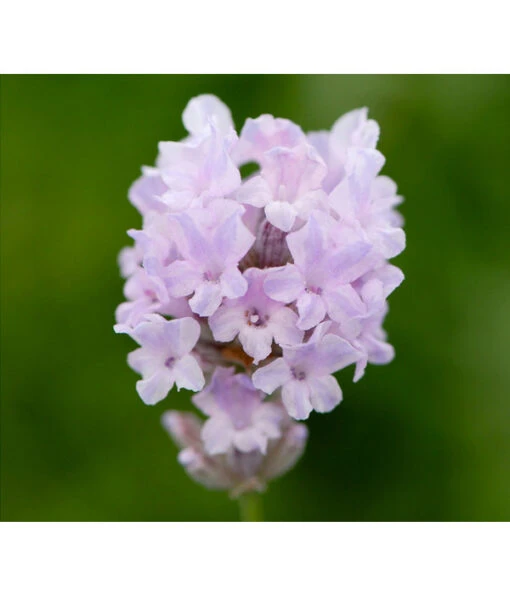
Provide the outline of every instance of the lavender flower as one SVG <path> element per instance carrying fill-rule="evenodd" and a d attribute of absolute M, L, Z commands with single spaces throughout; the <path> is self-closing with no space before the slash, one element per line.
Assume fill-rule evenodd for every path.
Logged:
<path fill-rule="evenodd" d="M 141 347 L 129 355 L 128 364 L 143 377 L 136 385 L 141 398 L 150 405 L 165 398 L 174 385 L 198 392 L 191 401 L 206 418 L 205 422 L 191 413 L 166 412 L 162 422 L 180 448 L 179 461 L 193 478 L 210 488 L 230 490 L 233 495 L 264 488 L 268 481 L 291 468 L 303 452 L 307 437 L 306 426 L 293 420 L 305 420 L 312 411 L 329 412 L 342 401 L 342 391 L 332 374 L 355 363 L 354 381 L 361 379 L 368 363 L 387 364 L 395 355 L 382 327 L 388 308 L 387 297 L 404 280 L 401 270 L 387 262 L 406 247 L 401 217 L 394 209 L 402 200 L 392 179 L 379 175 L 385 159 L 376 148 L 380 129 L 363 108 L 342 116 L 329 132 L 305 133 L 293 122 L 267 115 L 247 120 L 238 138 L 229 109 L 212 94 L 191 99 L 182 116 L 188 136 L 179 142 L 161 142 L 155 167 L 142 167 L 142 175 L 129 190 L 129 199 L 143 217 L 143 229 L 128 232 L 135 244 L 123 250 L 118 258 L 125 284 L 126 301 L 117 308 L 115 330 L 130 335 Z M 253 161 L 259 170 L 242 181 L 239 167 Z"/>

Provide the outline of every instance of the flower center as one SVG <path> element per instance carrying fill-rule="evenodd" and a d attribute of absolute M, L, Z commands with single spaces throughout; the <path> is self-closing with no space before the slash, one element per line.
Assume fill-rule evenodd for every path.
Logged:
<path fill-rule="evenodd" d="M 306 379 L 306 373 L 302 370 L 297 369 L 295 368 L 291 368 L 291 373 L 294 379 L 299 380 L 297 381 L 302 381 Z"/>
<path fill-rule="evenodd" d="M 322 293 L 322 288 L 320 287 L 315 286 L 311 285 L 306 287 L 306 292 L 311 293 L 313 293 L 320 296 Z"/>
<path fill-rule="evenodd" d="M 269 319 L 269 315 L 260 315 L 257 309 L 253 308 L 253 309 L 245 311 L 245 317 L 249 326 L 260 327 L 265 327 L 267 322 Z"/>
<path fill-rule="evenodd" d="M 173 357 L 168 357 L 165 361 L 164 363 L 165 367 L 170 368 L 172 367 L 175 361 L 175 358 Z"/>

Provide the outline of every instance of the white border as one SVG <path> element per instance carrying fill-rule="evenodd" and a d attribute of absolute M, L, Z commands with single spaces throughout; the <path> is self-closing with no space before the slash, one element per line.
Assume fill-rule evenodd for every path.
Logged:
<path fill-rule="evenodd" d="M 0 592 L 8 594 L 94 595 L 143 593 L 153 595 L 161 593 L 242 595 L 305 594 L 317 593 L 434 595 L 447 594 L 508 594 L 510 587 L 508 568 L 508 524 L 484 523 L 269 523 L 265 524 L 205 523 L 5 523 L 0 526 Z"/>
<path fill-rule="evenodd" d="M 147 0 L 143 2 L 102 0 L 90 0 L 79 4 L 61 0 L 20 0 L 16 2 L 3 2 L 0 11 L 0 73 L 361 73 L 454 73 L 500 73 L 509 71 L 508 28 L 503 1 L 487 0 L 482 4 L 456 0 L 430 0 L 420 3 L 398 0 L 377 0 L 349 1 L 315 0 L 311 2 L 261 0 L 245 3 L 232 0 Z"/>

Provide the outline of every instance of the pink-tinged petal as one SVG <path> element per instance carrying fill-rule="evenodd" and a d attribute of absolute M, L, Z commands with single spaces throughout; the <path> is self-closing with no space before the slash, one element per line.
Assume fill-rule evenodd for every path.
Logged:
<path fill-rule="evenodd" d="M 235 306 L 227 302 L 219 307 L 217 311 L 209 318 L 209 325 L 216 341 L 225 342 L 230 342 L 236 337 L 242 327 L 245 323 L 244 308 L 241 306 Z"/>
<path fill-rule="evenodd" d="M 144 348 L 140 348 L 129 353 L 127 358 L 128 364 L 133 370 L 143 376 L 152 376 L 160 367 L 159 359 L 154 357 L 154 353 Z"/>
<path fill-rule="evenodd" d="M 161 178 L 159 171 L 153 168 L 143 168 L 143 176 L 134 182 L 130 189 L 128 194 L 130 202 L 139 210 L 143 216 L 152 210 L 162 212 L 165 208 L 157 199 L 169 189 Z"/>
<path fill-rule="evenodd" d="M 147 319 L 136 326 L 130 334 L 131 337 L 141 345 L 152 350 L 158 351 L 164 348 L 166 344 L 164 334 L 164 323 L 166 322 L 163 317 L 156 314 L 151 314 L 146 317 Z"/>
<path fill-rule="evenodd" d="M 147 379 L 137 381 L 136 388 L 139 395 L 144 402 L 149 405 L 153 405 L 164 399 L 174 384 L 174 375 L 170 370 L 164 369 L 158 371 Z"/>
<path fill-rule="evenodd" d="M 221 262 L 236 263 L 243 257 L 250 248 L 255 240 L 254 236 L 246 227 L 242 222 L 241 216 L 242 212 L 238 211 L 228 217 L 218 228 L 214 235 L 212 245 L 210 249 L 214 250 L 214 257 Z"/>
<path fill-rule="evenodd" d="M 368 361 L 373 364 L 382 365 L 386 364 L 392 361 L 395 355 L 395 351 L 392 345 L 384 341 L 375 339 L 365 341 L 368 348 Z"/>
<path fill-rule="evenodd" d="M 304 424 L 293 423 L 286 429 L 282 438 L 275 449 L 271 452 L 271 456 L 266 460 L 264 468 L 265 476 L 269 479 L 281 476 L 296 464 L 297 460 L 301 457 L 305 448 L 308 435 L 308 430 Z"/>
<path fill-rule="evenodd" d="M 254 359 L 254 364 L 257 365 L 260 361 L 265 359 L 271 352 L 273 336 L 270 328 L 266 328 L 244 325 L 239 332 L 239 339 L 245 352 Z"/>
<path fill-rule="evenodd" d="M 322 214 L 318 213 L 313 213 L 306 224 L 299 231 L 292 233 L 287 236 L 287 242 L 295 264 L 302 270 L 306 271 L 317 264 L 323 256 L 326 245 L 326 240 L 327 222 Z"/>
<path fill-rule="evenodd" d="M 342 391 L 335 378 L 330 375 L 320 377 L 313 377 L 309 379 L 308 383 L 310 390 L 310 400 L 315 411 L 322 413 L 328 412 L 335 408 L 342 400 Z"/>
<path fill-rule="evenodd" d="M 356 362 L 355 371 L 353 379 L 353 382 L 358 382 L 364 375 L 365 371 L 368 361 L 366 355 Z"/>
<path fill-rule="evenodd" d="M 307 343 L 318 343 L 323 340 L 324 337 L 330 332 L 331 332 L 333 327 L 334 327 L 334 323 L 328 320 L 321 323 L 317 325 L 313 331 L 312 335 Z"/>
<path fill-rule="evenodd" d="M 348 150 L 348 161 L 346 165 L 346 170 L 352 192 L 358 196 L 367 195 L 373 181 L 384 165 L 385 159 L 383 155 L 378 151 L 374 149 L 359 148 L 354 148 Z"/>
<path fill-rule="evenodd" d="M 268 221 L 275 227 L 287 232 L 291 230 L 294 224 L 297 214 L 296 209 L 289 203 L 282 201 L 273 201 L 265 206 L 265 213 Z"/>
<path fill-rule="evenodd" d="M 200 334 L 200 326 L 197 321 L 190 317 L 167 321 L 166 320 L 164 328 L 164 336 L 168 346 L 169 351 L 173 353 L 175 357 L 181 357 L 191 351 L 198 341 Z"/>
<path fill-rule="evenodd" d="M 290 345 L 301 343 L 304 335 L 303 331 L 297 328 L 298 315 L 289 308 L 283 306 L 271 314 L 271 327 L 275 342 L 281 346 Z"/>
<path fill-rule="evenodd" d="M 169 265 L 165 270 L 164 274 L 169 293 L 174 297 L 182 297 L 190 295 L 201 282 L 203 277 L 202 273 L 197 266 L 190 262 L 182 260 L 177 260 Z"/>
<path fill-rule="evenodd" d="M 126 278 L 135 273 L 135 272 L 141 264 L 143 253 L 140 247 L 135 246 L 133 247 L 125 247 L 120 252 L 117 259 L 119 267 L 121 271 L 121 277 Z"/>
<path fill-rule="evenodd" d="M 370 263 L 365 263 L 363 259 L 369 254 L 372 247 L 369 243 L 359 241 L 351 243 L 337 251 L 330 259 L 330 269 L 331 279 L 335 279 L 337 283 L 348 283 L 353 281 L 366 272 L 367 267 Z"/>
<path fill-rule="evenodd" d="M 204 144 L 205 159 L 201 173 L 201 189 L 204 196 L 211 198 L 225 197 L 238 188 L 241 183 L 241 176 L 239 170 L 234 163 L 227 151 L 229 145 L 232 139 L 228 139 L 228 143 L 225 142 L 225 138 L 212 126 L 210 136 Z M 232 136 L 235 137 L 235 133 L 232 129 Z"/>
<path fill-rule="evenodd" d="M 251 452 L 258 449 L 262 454 L 266 454 L 267 449 L 268 437 L 261 432 L 258 427 L 249 427 L 235 432 L 233 443 L 234 447 L 241 452 Z"/>
<path fill-rule="evenodd" d="M 188 190 L 169 190 L 162 195 L 159 200 L 172 212 L 177 212 L 182 211 L 186 209 L 190 206 L 192 202 L 195 197 L 194 193 Z"/>
<path fill-rule="evenodd" d="M 329 203 L 328 196 L 321 188 L 316 190 L 312 190 L 300 196 L 293 203 L 299 217 L 304 220 L 308 220 L 312 212 L 321 212 L 325 214 L 329 213 Z"/>
<path fill-rule="evenodd" d="M 207 132 L 211 123 L 223 134 L 229 133 L 234 126 L 230 110 L 222 101 L 215 96 L 210 94 L 204 94 L 191 99 L 188 103 L 183 113 L 182 117 L 183 123 L 187 131 L 192 135 L 199 136 Z"/>
<path fill-rule="evenodd" d="M 161 418 L 162 425 L 177 445 L 178 447 L 183 448 L 191 446 L 200 446 L 201 442 L 200 436 L 202 425 L 201 421 L 195 414 L 175 411 L 166 411 Z"/>
<path fill-rule="evenodd" d="M 333 189 L 329 196 L 329 203 L 334 212 L 343 220 L 350 222 L 355 219 L 358 206 L 356 198 L 349 184 L 349 180 L 345 178 Z"/>
<path fill-rule="evenodd" d="M 329 159 L 329 141 L 330 133 L 327 131 L 318 131 L 314 132 L 307 133 L 307 139 L 310 144 L 314 147 L 325 162 L 328 163 Z"/>
<path fill-rule="evenodd" d="M 267 394 L 271 394 L 279 387 L 291 380 L 292 376 L 290 369 L 288 365 L 283 358 L 279 358 L 269 364 L 255 371 L 252 378 L 253 384 L 257 389 L 261 390 Z"/>
<path fill-rule="evenodd" d="M 234 433 L 233 428 L 227 416 L 225 415 L 218 415 L 207 420 L 203 426 L 201 435 L 204 442 L 204 446 L 207 453 L 211 455 L 222 454 L 227 452 L 231 445 Z"/>
<path fill-rule="evenodd" d="M 160 310 L 161 306 L 160 302 L 155 302 L 149 298 L 142 297 L 142 298 L 120 304 L 115 311 L 115 316 L 118 324 L 114 326 L 115 333 L 120 333 L 131 332 L 135 326 L 139 324 L 148 314 L 153 313 Z"/>
<path fill-rule="evenodd" d="M 395 227 L 386 227 L 377 229 L 373 239 L 375 248 L 379 251 L 384 258 L 393 258 L 399 254 L 405 249 L 406 243 L 406 238 L 405 233 L 402 229 Z"/>
<path fill-rule="evenodd" d="M 220 284 L 223 295 L 228 298 L 231 299 L 242 297 L 246 292 L 248 288 L 248 284 L 246 279 L 236 267 L 230 267 L 223 272 L 220 277 Z"/>
<path fill-rule="evenodd" d="M 202 447 L 188 447 L 178 453 L 178 460 L 192 479 L 210 489 L 220 489 L 225 490 L 235 488 L 237 479 L 233 477 L 229 469 L 214 458 L 205 455 Z"/>
<path fill-rule="evenodd" d="M 340 323 L 345 321 L 350 318 L 366 315 L 367 309 L 356 290 L 351 285 L 348 284 L 326 289 L 323 296 L 326 304 L 329 316 L 334 320 Z"/>
<path fill-rule="evenodd" d="M 371 279 L 364 283 L 360 291 L 360 295 L 370 312 L 376 309 L 383 303 L 385 298 L 384 291 L 384 285 L 381 279 L 376 277 Z"/>
<path fill-rule="evenodd" d="M 256 119 L 248 118 L 245 123 L 241 132 L 239 142 L 234 152 L 237 163 L 244 163 L 250 161 L 255 161 L 260 162 L 264 161 L 264 154 L 269 150 L 275 147 L 292 147 L 305 141 L 306 137 L 300 127 L 289 120 L 275 117 L 265 114 Z"/>
<path fill-rule="evenodd" d="M 299 320 L 297 324 L 298 328 L 302 330 L 307 330 L 313 328 L 323 320 L 326 314 L 326 310 L 323 298 L 315 293 L 305 292 L 300 295 L 297 301 L 297 306 L 299 314 Z"/>
<path fill-rule="evenodd" d="M 114 333 L 119 334 L 129 334 L 133 329 L 133 327 L 129 325 L 122 323 L 118 323 L 113 326 Z M 120 304 L 123 305 L 125 304 Z"/>
<path fill-rule="evenodd" d="M 284 412 L 280 405 L 269 402 L 264 402 L 255 410 L 252 416 L 253 424 L 265 435 L 270 439 L 278 439 L 281 435 L 281 428 L 284 416 Z"/>
<path fill-rule="evenodd" d="M 219 283 L 215 282 L 202 282 L 196 289 L 193 297 L 189 300 L 189 304 L 193 312 L 194 312 L 200 316 L 211 316 L 217 310 L 221 303 L 222 299 L 222 292 Z"/>
<path fill-rule="evenodd" d="M 251 205 L 255 207 L 263 207 L 269 203 L 272 199 L 272 193 L 266 181 L 259 175 L 244 182 L 235 194 L 235 198 L 238 202 Z"/>
<path fill-rule="evenodd" d="M 203 373 L 195 358 L 191 355 L 185 355 L 176 361 L 172 369 L 178 389 L 183 388 L 194 391 L 200 391 L 204 387 L 205 381 Z"/>
<path fill-rule="evenodd" d="M 303 278 L 296 266 L 289 264 L 285 266 L 273 269 L 269 269 L 264 285 L 264 291 L 271 299 L 285 303 L 290 303 L 297 299 L 303 291 L 305 287 Z"/>
<path fill-rule="evenodd" d="M 384 297 L 388 297 L 404 280 L 404 275 L 402 271 L 397 267 L 393 265 L 386 265 L 382 270 L 378 270 L 377 273 L 378 278 L 380 278 L 383 283 L 384 289 Z"/>
<path fill-rule="evenodd" d="M 303 420 L 308 418 L 313 408 L 310 399 L 310 390 L 307 382 L 296 380 L 290 380 L 282 387 L 282 401 L 289 415 L 294 419 Z"/>
<path fill-rule="evenodd" d="M 376 177 L 372 184 L 371 192 L 378 202 L 382 200 L 386 204 L 389 206 L 394 206 L 401 203 L 403 199 L 401 196 L 397 196 L 397 185 L 394 180 L 384 175 Z"/>
<path fill-rule="evenodd" d="M 174 215 L 172 221 L 176 221 L 174 239 L 181 253 L 187 258 L 196 262 L 205 263 L 209 262 L 211 256 L 210 251 L 211 249 L 209 243 L 193 218 L 187 212 L 182 214 Z"/>
<path fill-rule="evenodd" d="M 368 109 L 365 107 L 347 113 L 340 117 L 335 123 L 331 131 L 331 144 L 335 151 L 344 151 L 351 145 L 369 148 L 375 148 L 379 137 L 380 132 L 378 124 L 373 120 L 367 120 Z"/>
<path fill-rule="evenodd" d="M 333 334 L 326 334 L 318 344 L 316 350 L 316 365 L 314 371 L 316 375 L 322 375 L 331 374 L 357 361 L 363 354 L 357 350 L 347 341 Z"/>

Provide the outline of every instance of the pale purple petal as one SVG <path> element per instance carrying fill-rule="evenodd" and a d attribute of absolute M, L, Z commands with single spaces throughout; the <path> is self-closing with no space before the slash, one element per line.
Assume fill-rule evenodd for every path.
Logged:
<path fill-rule="evenodd" d="M 166 320 L 162 317 L 156 314 L 147 315 L 147 320 L 142 322 L 135 327 L 131 333 L 131 337 L 141 345 L 154 350 L 159 350 L 165 347 L 166 343 L 165 338 L 165 333 L 164 328 Z"/>
<path fill-rule="evenodd" d="M 215 258 L 230 263 L 234 261 L 236 262 L 244 256 L 254 242 L 255 238 L 242 222 L 241 217 L 242 213 L 242 207 L 239 207 L 241 210 L 235 213 L 229 217 L 219 226 L 217 231 L 215 232 L 211 248 L 215 253 Z"/>
<path fill-rule="evenodd" d="M 225 342 L 229 342 L 233 340 L 239 332 L 239 331 L 245 323 L 244 308 L 241 306 L 236 306 L 226 303 L 220 307 L 209 319 L 209 325 L 216 341 Z"/>
<path fill-rule="evenodd" d="M 170 435 L 176 444 L 181 448 L 200 445 L 200 436 L 202 425 L 201 420 L 195 415 L 191 413 L 186 413 L 175 411 L 166 411 L 161 418 L 161 422 L 163 426 Z"/>
<path fill-rule="evenodd" d="M 265 476 L 268 478 L 274 478 L 282 475 L 294 466 L 303 453 L 305 448 L 308 435 L 308 431 L 305 424 L 292 423 L 286 430 L 282 438 L 271 453 L 271 456 L 267 458 L 265 466 Z"/>
<path fill-rule="evenodd" d="M 278 118 L 265 114 L 256 119 L 248 118 L 245 123 L 240 135 L 239 143 L 235 150 L 236 160 L 240 163 L 244 163 L 250 161 L 264 162 L 264 154 L 269 150 L 275 147 L 293 147 L 300 143 L 305 141 L 306 137 L 300 127 L 286 119 Z"/>
<path fill-rule="evenodd" d="M 273 339 L 272 329 L 245 325 L 239 332 L 239 339 L 245 352 L 254 359 L 254 364 L 256 365 L 262 360 L 266 358 L 271 352 L 271 347 Z"/>
<path fill-rule="evenodd" d="M 246 292 L 248 288 L 248 284 L 247 281 L 240 271 L 235 267 L 230 267 L 223 272 L 220 277 L 220 284 L 223 295 L 230 299 L 242 297 Z"/>
<path fill-rule="evenodd" d="M 312 267 L 316 266 L 319 261 L 323 258 L 326 247 L 326 233 L 328 225 L 327 216 L 314 212 L 302 229 L 287 236 L 287 242 L 295 264 L 299 266 L 302 271 L 306 271 Z"/>
<path fill-rule="evenodd" d="M 164 399 L 174 384 L 174 374 L 169 370 L 161 369 L 151 376 L 149 378 L 137 381 L 136 388 L 139 395 L 144 402 L 149 405 L 153 405 Z"/>
<path fill-rule="evenodd" d="M 326 314 L 326 309 L 322 297 L 314 293 L 308 292 L 303 292 L 297 300 L 297 306 L 299 314 L 298 329 L 307 330 L 313 328 L 323 320 Z"/>
<path fill-rule="evenodd" d="M 182 260 L 176 260 L 167 267 L 164 273 L 167 286 L 170 294 L 175 297 L 182 297 L 190 295 L 201 282 L 203 278 L 203 274 L 197 267 L 190 262 Z"/>
<path fill-rule="evenodd" d="M 251 205 L 255 207 L 263 207 L 269 203 L 272 199 L 272 193 L 266 181 L 260 176 L 255 176 L 242 184 L 235 194 L 235 199 L 241 203 Z"/>
<path fill-rule="evenodd" d="M 298 317 L 294 311 L 287 307 L 283 307 L 274 312 L 271 316 L 271 326 L 273 333 L 275 342 L 281 346 L 301 343 L 304 334 L 303 331 L 297 328 L 297 323 Z"/>
<path fill-rule="evenodd" d="M 357 350 L 347 341 L 333 334 L 326 334 L 317 346 L 316 355 L 316 366 L 315 370 L 317 375 L 331 374 L 355 362 L 363 355 Z"/>
<path fill-rule="evenodd" d="M 175 377 L 175 383 L 179 389 L 183 388 L 194 391 L 200 391 L 204 387 L 205 381 L 203 373 L 196 359 L 191 355 L 186 355 L 177 360 L 172 370 Z"/>
<path fill-rule="evenodd" d="M 402 229 L 395 227 L 386 227 L 384 228 L 378 228 L 374 236 L 374 243 L 375 247 L 381 254 L 384 258 L 392 258 L 398 255 L 405 249 L 406 243 L 406 237 L 404 232 Z"/>
<path fill-rule="evenodd" d="M 265 206 L 265 213 L 268 221 L 275 227 L 284 231 L 290 231 L 292 228 L 296 219 L 297 213 L 296 209 L 290 203 L 282 201 L 273 201 Z"/>
<path fill-rule="evenodd" d="M 283 358 L 278 358 L 269 364 L 256 370 L 252 378 L 254 386 L 267 394 L 271 394 L 279 387 L 289 381 L 292 377 L 289 366 L 288 365 Z"/>
<path fill-rule="evenodd" d="M 226 453 L 230 448 L 234 435 L 234 430 L 226 415 L 222 415 L 218 416 L 214 416 L 207 420 L 204 425 L 202 431 L 202 437 L 206 451 L 212 455 L 223 453 Z"/>
<path fill-rule="evenodd" d="M 302 275 L 294 265 L 289 264 L 285 266 L 269 270 L 264 285 L 264 291 L 270 298 L 285 303 L 290 303 L 297 299 L 305 287 Z"/>
<path fill-rule="evenodd" d="M 325 290 L 323 295 L 329 316 L 335 321 L 342 322 L 349 318 L 363 316 L 366 312 L 366 307 L 356 290 L 350 284 L 341 285 Z"/>
<path fill-rule="evenodd" d="M 307 382 L 292 379 L 285 383 L 285 384 L 282 388 L 282 401 L 289 415 L 295 419 L 302 420 L 307 419 L 313 408 L 310 399 L 310 389 Z"/>
<path fill-rule="evenodd" d="M 335 378 L 328 374 L 327 376 L 310 378 L 309 382 L 308 382 L 310 390 L 310 400 L 314 410 L 320 413 L 328 412 L 335 408 L 342 400 L 342 391 Z"/>
<path fill-rule="evenodd" d="M 375 148 L 379 137 L 380 132 L 379 127 L 375 121 L 367 119 L 368 108 L 361 108 L 352 111 L 344 115 L 335 122 L 331 132 L 331 140 L 333 148 L 337 151 L 345 150 L 351 145 L 366 148 Z"/>
<path fill-rule="evenodd" d="M 236 432 L 233 440 L 233 444 L 240 452 L 250 452 L 258 449 L 262 454 L 266 454 L 267 449 L 268 437 L 260 431 L 260 429 L 256 427 L 248 427 Z"/>
<path fill-rule="evenodd" d="M 169 349 L 175 357 L 181 357 L 191 351 L 199 339 L 200 333 L 200 326 L 197 321 L 190 317 L 174 320 L 166 321 L 164 327 L 164 338 Z"/>
<path fill-rule="evenodd" d="M 193 296 L 189 301 L 189 304 L 193 312 L 194 312 L 201 316 L 211 316 L 217 310 L 221 303 L 222 299 L 222 291 L 219 283 L 204 281 L 197 287 Z"/>
<path fill-rule="evenodd" d="M 191 99 L 184 110 L 182 118 L 185 127 L 191 135 L 199 136 L 207 132 L 211 122 L 223 134 L 229 133 L 234 126 L 229 108 L 220 100 L 216 96 L 208 94 L 204 94 Z"/>
<path fill-rule="evenodd" d="M 152 376 L 160 367 L 159 362 L 151 351 L 143 348 L 139 348 L 129 353 L 127 358 L 128 364 L 133 370 L 143 376 Z"/>
<path fill-rule="evenodd" d="M 368 255 L 371 249 L 371 244 L 361 241 L 350 244 L 339 250 L 330 258 L 330 264 L 331 278 L 335 280 L 339 283 L 348 283 L 353 281 L 363 274 L 366 270 L 368 263 L 362 263 L 363 259 Z"/>
<path fill-rule="evenodd" d="M 384 165 L 385 159 L 383 155 L 375 149 L 359 148 L 348 150 L 348 161 L 346 167 L 347 174 L 352 192 L 361 197 L 368 192 L 373 181 Z"/>

